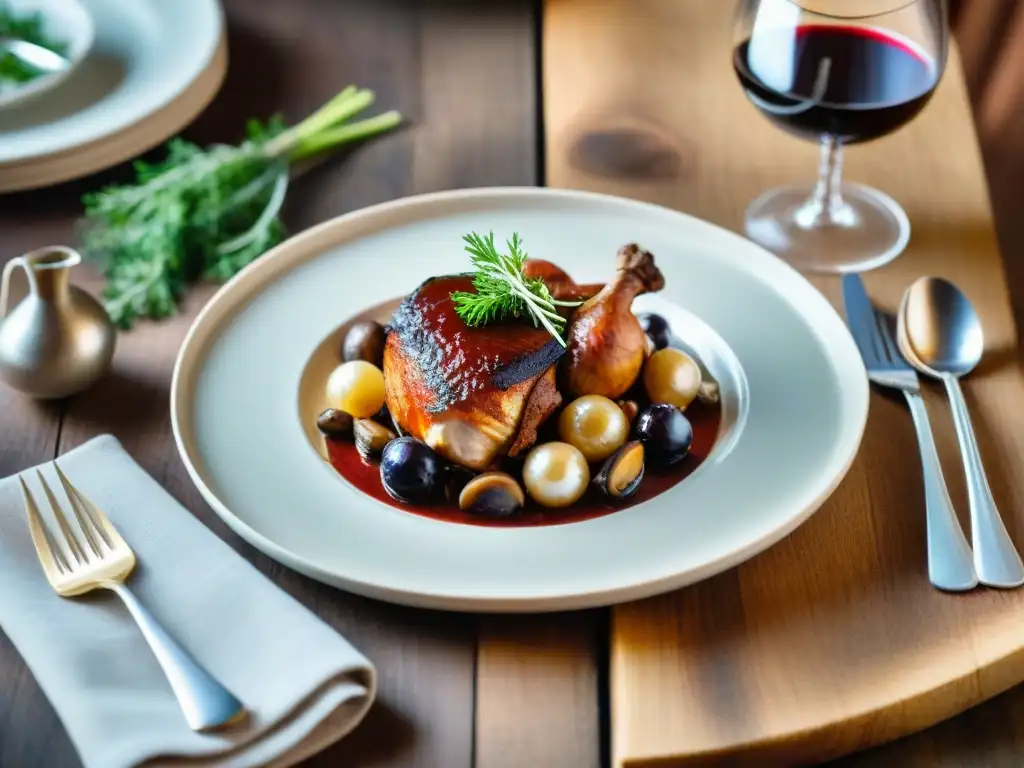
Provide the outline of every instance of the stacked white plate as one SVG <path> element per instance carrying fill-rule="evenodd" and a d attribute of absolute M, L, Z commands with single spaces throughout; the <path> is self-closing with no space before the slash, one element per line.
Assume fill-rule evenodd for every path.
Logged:
<path fill-rule="evenodd" d="M 192 121 L 217 93 L 227 67 L 227 50 L 222 9 L 216 0 L 78 0 L 92 19 L 93 35 L 88 53 L 61 82 L 43 92 L 0 109 L 0 193 L 41 187 L 85 176 L 131 159 L 170 138 Z"/>

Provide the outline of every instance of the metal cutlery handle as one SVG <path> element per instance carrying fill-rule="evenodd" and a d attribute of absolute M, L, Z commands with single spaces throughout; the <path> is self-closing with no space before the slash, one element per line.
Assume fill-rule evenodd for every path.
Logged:
<path fill-rule="evenodd" d="M 973 565 L 971 550 L 956 515 L 947 489 L 924 401 L 917 392 L 904 391 L 908 403 L 917 435 L 922 463 L 926 508 L 927 549 L 929 580 L 936 588 L 947 591 L 967 591 L 978 585 L 978 578 Z"/>
<path fill-rule="evenodd" d="M 972 425 L 960 385 L 956 377 L 945 373 L 942 377 L 946 386 L 951 405 L 966 475 L 971 521 L 975 568 L 981 583 L 996 587 L 1017 587 L 1024 583 L 1024 565 L 1005 528 L 992 495 L 981 460 Z"/>
<path fill-rule="evenodd" d="M 189 726 L 196 731 L 209 730 L 235 722 L 245 712 L 242 703 L 216 680 L 171 637 L 125 585 L 117 582 L 110 582 L 105 585 L 120 597 L 135 620 L 165 673 L 182 709 Z"/>

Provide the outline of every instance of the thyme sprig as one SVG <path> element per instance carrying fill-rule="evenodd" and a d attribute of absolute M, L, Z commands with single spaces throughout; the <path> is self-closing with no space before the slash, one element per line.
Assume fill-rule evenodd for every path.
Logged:
<path fill-rule="evenodd" d="M 485 237 L 473 232 L 463 237 L 475 271 L 473 278 L 474 292 L 458 291 L 451 294 L 456 312 L 469 326 L 475 327 L 522 317 L 527 314 L 536 326 L 542 326 L 565 348 L 566 343 L 563 337 L 565 318 L 557 312 L 557 306 L 577 306 L 583 302 L 556 301 L 542 280 L 528 277 L 524 270 L 528 258 L 518 234 L 514 233 L 506 243 L 508 253 L 501 253 L 495 245 L 493 231 Z"/>

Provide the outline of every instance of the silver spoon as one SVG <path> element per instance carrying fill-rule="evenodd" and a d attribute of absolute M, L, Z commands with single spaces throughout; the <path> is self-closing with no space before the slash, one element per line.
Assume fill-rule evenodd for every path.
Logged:
<path fill-rule="evenodd" d="M 67 68 L 70 64 L 69 60 L 63 56 L 42 46 L 20 39 L 0 36 L 0 53 L 10 53 L 24 63 L 46 73 L 51 73 L 61 71 Z"/>
<path fill-rule="evenodd" d="M 1024 566 L 1003 524 L 985 474 L 970 418 L 958 379 L 973 370 L 981 359 L 984 343 L 980 320 L 968 299 L 954 284 L 939 278 L 923 277 L 911 285 L 903 296 L 898 317 L 897 341 L 901 351 L 910 363 L 921 372 L 944 381 L 950 401 L 967 480 L 975 568 L 980 582 L 993 587 L 1017 587 L 1024 583 Z"/>

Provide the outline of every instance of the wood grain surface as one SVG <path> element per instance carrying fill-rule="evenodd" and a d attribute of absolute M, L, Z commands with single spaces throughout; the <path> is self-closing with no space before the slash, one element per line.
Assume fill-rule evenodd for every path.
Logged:
<path fill-rule="evenodd" d="M 226 0 L 231 65 L 220 95 L 185 135 L 202 143 L 237 140 L 244 118 L 277 112 L 298 120 L 349 81 L 376 89 L 381 109 L 398 108 L 409 118 L 409 127 L 315 169 L 291 189 L 285 215 L 292 232 L 360 206 L 422 191 L 469 186 L 539 183 L 543 158 L 550 182 L 656 200 L 736 228 L 746 200 L 763 187 L 813 175 L 814 149 L 774 135 L 744 103 L 721 65 L 728 66 L 729 40 L 722 41 L 722 21 L 704 0 L 618 4 L 605 0 L 548 0 L 544 61 L 546 143 L 538 131 L 538 2 L 447 0 Z M 900 403 L 875 397 L 866 454 L 835 501 L 780 548 L 699 588 L 615 611 L 615 695 L 623 688 L 623 659 L 640 658 L 676 699 L 660 718 L 650 708 L 657 700 L 616 699 L 616 756 L 622 755 L 624 716 L 630 737 L 663 730 L 705 744 L 729 729 L 784 721 L 803 705 L 831 716 L 837 699 L 863 700 L 881 674 L 856 682 L 881 650 L 898 647 L 885 676 L 901 683 L 951 657 L 993 655 L 1011 629 L 988 616 L 1015 616 L 1016 596 L 972 595 L 958 614 L 921 590 L 919 470 L 909 463 L 902 481 L 887 473 L 892 452 L 914 450 L 912 430 Z M 99 433 L 113 432 L 146 468 L 216 533 L 366 652 L 381 669 L 381 698 L 359 730 L 306 765 L 520 768 L 587 768 L 609 764 L 609 611 L 538 616 L 469 616 L 397 608 L 330 590 L 276 564 L 236 538 L 204 504 L 183 471 L 171 438 L 167 410 L 171 364 L 187 327 L 213 288 L 193 290 L 181 316 L 121 336 L 113 375 L 89 392 L 62 403 L 36 404 L 0 384 L 0 477 L 52 457 Z M 948 170 L 933 140 L 899 136 L 850 158 L 851 174 L 878 183 L 908 205 L 915 227 L 915 245 L 904 261 L 867 281 L 879 299 L 895 303 L 899 284 L 937 258 L 942 272 L 961 278 L 960 267 L 994 274 L 995 253 L 960 86 L 956 82 L 934 122 L 948 123 L 945 149 L 968 149 Z M 1017 688 L 925 732 L 837 761 L 835 766 L 1017 766 L 1024 751 L 1024 690 Z M 0 631 L 0 768 L 79 766 L 70 741 L 20 658 Z M 71 242 L 80 193 L 129 174 L 124 166 L 89 179 L 31 193 L 0 196 L 0 262 L 42 244 Z M 1011 336 L 1002 292 L 987 277 L 964 284 L 984 308 L 991 349 L 983 379 L 971 384 L 986 452 L 1000 455 L 997 495 L 1006 505 L 1017 500 L 1006 465 L 1014 466 L 999 425 L 1015 416 L 986 398 L 1007 385 Z M 786 676 L 824 617 L 851 667 L 823 675 L 817 692 Z M 936 720 L 1002 687 L 1021 664 L 1011 658 L 976 681 L 955 680 L 957 707 L 925 706 L 911 699 L 895 716 L 901 724 Z M 837 735 L 830 747 L 860 747 L 894 734 L 891 711 L 866 719 L 853 739 Z M 957 467 L 941 397 L 929 398 L 949 468 Z M 741 646 L 747 637 L 767 637 L 780 654 L 750 661 Z M 851 542 L 874 546 L 856 569 L 843 559 Z M 872 622 L 850 618 L 853 603 L 882 611 Z M 98 290 L 96 273 L 83 266 L 75 280 Z M 887 520 L 876 509 L 894 498 L 904 505 Z M 820 566 L 831 558 L 846 565 L 836 574 Z M 721 126 L 720 103 L 736 123 Z M 878 568 L 899 578 L 876 583 Z M 909 641 L 931 631 L 920 649 Z M 805 645 L 782 646 L 793 635 Z M 809 662 L 824 665 L 820 649 Z"/>
<path fill-rule="evenodd" d="M 201 143 L 239 140 L 245 118 L 281 112 L 289 122 L 300 119 L 350 82 L 376 90 L 380 109 L 398 108 L 408 119 L 408 127 L 309 171 L 290 191 L 285 219 L 293 232 L 345 211 L 412 193 L 467 186 L 534 183 L 537 177 L 533 3 L 503 0 L 483 14 L 470 3 L 422 2 L 227 0 L 230 70 L 219 96 L 185 135 Z M 237 539 L 205 505 L 185 474 L 171 436 L 168 409 L 171 368 L 183 335 L 211 288 L 194 290 L 182 315 L 120 335 L 113 373 L 95 388 L 62 404 L 40 405 L 0 386 L 0 474 L 6 475 L 49 458 L 99 433 L 113 433 L 148 471 L 211 528 L 282 586 L 367 653 L 380 670 L 380 699 L 365 722 L 351 737 L 309 761 L 309 765 L 469 767 L 476 747 L 486 750 L 488 733 L 474 744 L 477 617 L 404 609 L 344 594 L 292 573 Z M 61 768 L 79 763 L 58 720 L 16 652 L 0 633 L 0 766 Z M 3 260 L 46 243 L 71 242 L 80 193 L 110 179 L 128 177 L 123 167 L 98 177 L 41 191 L 5 196 L 0 204 L 0 246 Z M 95 274 L 80 267 L 76 281 L 98 290 Z"/>
<path fill-rule="evenodd" d="M 611 650 L 612 752 L 614 765 L 791 764 L 836 756 L 924 728 L 1024 679 L 1024 592 L 977 591 L 957 598 L 931 590 L 925 575 L 923 498 L 919 462 L 911 421 L 900 401 L 875 393 L 862 449 L 853 469 L 831 500 L 795 534 L 740 568 L 681 592 L 613 609 Z M 684 0 L 653 0 L 624 4 L 608 0 L 547 0 L 543 52 L 548 181 L 551 185 L 592 189 L 663 203 L 738 231 L 746 204 L 767 187 L 814 179 L 817 149 L 771 128 L 745 99 L 730 67 L 732 4 Z M 986 334 L 986 362 L 965 384 L 994 491 L 1014 540 L 1024 545 L 1024 418 L 1018 405 L 1024 392 L 1014 327 L 965 87 L 956 54 L 930 107 L 898 134 L 847 152 L 848 178 L 880 186 L 904 205 L 914 226 L 911 246 L 895 263 L 866 277 L 870 293 L 891 310 L 905 287 L 921 273 L 940 274 L 959 283 L 980 310 Z M 938 390 L 929 386 L 927 398 L 954 500 L 964 509 L 964 491 L 948 412 Z M 834 302 L 839 298 L 837 279 L 814 280 Z"/>

